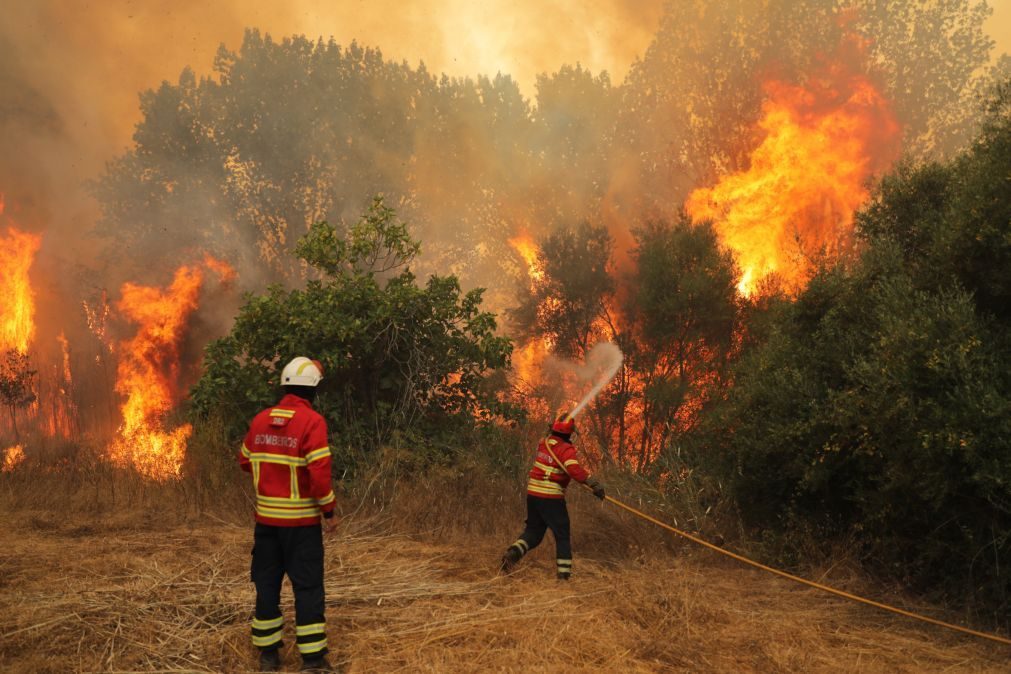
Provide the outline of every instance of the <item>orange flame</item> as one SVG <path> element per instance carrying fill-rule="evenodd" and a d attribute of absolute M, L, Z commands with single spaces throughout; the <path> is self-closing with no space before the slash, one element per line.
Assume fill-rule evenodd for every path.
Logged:
<path fill-rule="evenodd" d="M 550 340 L 545 338 L 540 340 L 533 340 L 514 352 L 512 362 L 514 371 L 519 383 L 529 386 L 534 386 L 539 380 L 542 365 L 552 346 Z M 517 252 L 524 261 L 527 267 L 527 274 L 532 290 L 544 277 L 544 272 L 538 256 L 537 244 L 527 232 L 522 230 L 518 235 L 508 240 L 509 245 Z"/>
<path fill-rule="evenodd" d="M 18 444 L 7 448 L 5 452 L 3 461 L 0 465 L 0 472 L 10 472 L 15 469 L 24 461 L 25 457 L 22 445 Z"/>
<path fill-rule="evenodd" d="M 131 465 L 146 476 L 161 480 L 177 477 L 181 474 L 186 444 L 193 428 L 188 423 L 171 430 L 165 430 L 165 418 L 179 399 L 175 384 L 178 373 L 179 349 L 189 317 L 196 310 L 203 279 L 203 272 L 197 267 L 183 266 L 177 270 L 172 285 L 165 290 L 126 283 L 122 288 L 122 298 L 116 307 L 140 327 L 134 338 L 120 344 L 116 391 L 127 397 L 122 407 L 123 422 L 109 451 L 110 458 L 119 465 Z"/>
<path fill-rule="evenodd" d="M 203 262 L 204 266 L 215 273 L 219 278 L 220 282 L 225 285 L 231 284 L 237 277 L 237 272 L 230 264 L 207 253 L 204 255 Z"/>
<path fill-rule="evenodd" d="M 797 292 L 805 286 L 811 271 L 811 258 L 822 253 L 837 254 L 851 243 L 854 213 L 868 198 L 866 183 L 873 174 L 888 167 L 897 158 L 900 129 L 888 102 L 868 78 L 838 61 L 801 86 L 771 80 L 764 85 L 766 100 L 758 127 L 764 138 L 751 154 L 750 169 L 725 176 L 715 187 L 693 190 L 684 207 L 694 220 L 712 219 L 723 243 L 735 252 L 742 272 L 738 288 L 743 296 L 750 296 L 763 278 L 775 272 L 789 292 Z"/>
<path fill-rule="evenodd" d="M 0 349 L 14 349 L 22 353 L 26 353 L 33 340 L 35 331 L 35 296 L 30 284 L 29 271 L 41 244 L 41 237 L 9 226 L 4 234 L 0 236 L 0 291 L 2 298 L 0 305 Z M 0 215 L 3 215 L 3 201 L 0 197 Z"/>
<path fill-rule="evenodd" d="M 543 279 L 544 273 L 539 262 L 536 243 L 530 235 L 523 230 L 517 236 L 509 239 L 508 243 L 519 254 L 526 264 L 528 268 L 528 275 L 532 283 L 536 283 Z"/>

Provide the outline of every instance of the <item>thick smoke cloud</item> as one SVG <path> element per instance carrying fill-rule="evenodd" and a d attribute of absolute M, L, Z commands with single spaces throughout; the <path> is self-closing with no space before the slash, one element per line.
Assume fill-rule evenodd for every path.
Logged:
<path fill-rule="evenodd" d="M 463 274 L 467 282 L 503 285 L 499 269 L 487 263 L 508 255 L 507 238 L 525 229 L 535 235 L 588 218 L 608 224 L 620 252 L 631 245 L 627 231 L 641 220 L 675 214 L 687 191 L 745 158 L 760 91 L 757 81 L 775 67 L 798 77 L 815 51 L 831 49 L 835 1 L 774 2 L 757 12 L 752 1 L 683 3 L 557 0 L 553 2 L 301 2 L 277 3 L 109 0 L 87 3 L 18 0 L 6 3 L 0 30 L 0 189 L 21 226 L 46 233 L 37 271 L 42 321 L 78 314 L 81 296 L 107 289 L 114 297 L 121 281 L 140 269 L 151 283 L 164 282 L 189 245 L 232 243 L 246 288 L 274 277 L 257 273 L 264 246 L 284 249 L 313 217 L 353 217 L 376 189 L 388 187 L 396 173 L 413 192 L 394 195 L 438 256 L 429 264 Z M 352 139 L 366 160 L 361 175 L 330 194 L 310 194 L 291 223 L 286 212 L 267 213 L 282 224 L 280 239 L 255 235 L 240 247 L 228 222 L 237 212 L 213 199 L 188 199 L 184 210 L 150 210 L 141 217 L 103 217 L 85 186 L 134 144 L 134 127 L 142 118 L 137 94 L 167 79 L 171 96 L 184 66 L 194 67 L 193 87 L 210 74 L 219 44 L 237 52 L 250 25 L 279 37 L 296 34 L 378 46 L 387 61 L 406 60 L 409 71 L 460 76 L 506 72 L 512 80 L 490 80 L 474 102 L 464 86 L 449 125 L 439 129 L 421 110 L 407 140 L 409 160 L 376 142 L 383 130 L 366 128 Z M 923 54 L 940 49 L 933 35 L 911 45 L 902 40 L 917 3 L 894 3 L 896 11 L 860 1 L 884 62 L 920 49 Z M 927 147 L 948 132 L 943 123 L 965 102 L 957 86 L 948 98 L 899 100 L 909 113 L 937 108 L 936 116 L 913 120 L 909 147 Z M 171 155 L 170 142 L 158 167 L 195 182 L 207 182 L 215 170 Z M 970 36 L 986 17 L 985 5 L 971 0 L 962 23 L 949 28 Z M 482 104 L 495 95 L 512 117 L 489 124 Z M 954 55 L 971 64 L 982 53 L 977 34 Z M 172 134 L 138 136 L 136 147 L 149 152 Z M 217 240 L 194 235 L 208 223 L 222 223 Z M 116 227 L 146 229 L 144 240 L 127 241 Z M 462 234 L 466 226 L 483 237 L 479 241 Z M 580 60 L 586 70 L 558 69 Z M 965 74 L 949 68 L 953 83 Z M 283 120 L 297 132 L 299 119 Z M 139 195 L 124 188 L 122 200 Z"/>
<path fill-rule="evenodd" d="M 659 19 L 662 2 L 655 0 L 630 5 L 619 0 L 472 3 L 461 0 L 404 3 L 355 1 L 231 2 L 101 0 L 87 3 L 68 3 L 57 0 L 13 0 L 4 4 L 0 33 L 0 190 L 5 197 L 8 218 L 20 227 L 46 234 L 32 274 L 37 283 L 39 335 L 82 329 L 81 299 L 98 300 L 104 288 L 114 299 L 129 267 L 150 269 L 149 283 L 165 282 L 180 259 L 110 246 L 95 230 L 102 214 L 87 185 L 98 177 L 106 163 L 125 150 L 141 117 L 138 94 L 166 80 L 175 82 L 185 66 L 209 74 L 219 44 L 237 48 L 247 27 L 258 26 L 277 35 L 298 34 L 380 46 L 386 57 L 458 76 L 500 71 L 512 73 L 531 95 L 536 74 L 566 62 L 582 61 L 595 69 L 613 68 L 620 75 L 645 48 Z M 197 330 L 212 335 L 223 328 L 216 317 L 200 315 Z M 190 220 L 197 224 L 214 215 L 207 206 L 195 205 Z"/>

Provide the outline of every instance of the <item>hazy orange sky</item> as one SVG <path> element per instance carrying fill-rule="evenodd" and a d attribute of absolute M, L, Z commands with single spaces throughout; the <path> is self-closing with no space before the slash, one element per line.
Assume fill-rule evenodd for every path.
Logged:
<path fill-rule="evenodd" d="M 94 0 L 86 3 L 57 0 L 5 0 L 0 33 L 0 92 L 15 91 L 11 101 L 0 100 L 0 123 L 8 115 L 37 116 L 38 155 L 61 159 L 31 169 L 55 185 L 69 185 L 95 176 L 105 161 L 125 150 L 138 117 L 138 93 L 165 80 L 176 81 L 183 66 L 192 66 L 199 76 L 211 74 L 214 55 L 220 43 L 237 50 L 245 27 L 256 27 L 278 38 L 297 33 L 380 47 L 386 56 L 413 64 L 423 60 L 431 71 L 459 75 L 511 73 L 527 96 L 533 96 L 536 75 L 577 61 L 594 71 L 606 70 L 620 83 L 633 61 L 645 51 L 658 24 L 664 0 L 420 0 L 392 2 L 388 0 L 290 0 L 286 2 L 247 0 Z M 998 44 L 997 53 L 1011 52 L 1011 0 L 990 0 L 995 13 L 986 26 Z M 11 176 L 0 170 L 0 180 Z"/>

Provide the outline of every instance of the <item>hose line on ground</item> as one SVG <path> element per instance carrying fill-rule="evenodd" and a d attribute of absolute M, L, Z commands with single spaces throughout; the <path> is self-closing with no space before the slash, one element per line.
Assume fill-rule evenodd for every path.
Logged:
<path fill-rule="evenodd" d="M 635 515 L 697 544 L 751 566 L 773 574 L 846 599 L 878 608 L 890 612 L 924 622 L 1006 645 L 1011 645 L 1011 639 L 988 633 L 975 630 L 935 619 L 872 600 L 800 577 L 760 563 L 715 545 L 693 535 L 662 522 L 610 496 L 605 496 L 605 500 Z"/>

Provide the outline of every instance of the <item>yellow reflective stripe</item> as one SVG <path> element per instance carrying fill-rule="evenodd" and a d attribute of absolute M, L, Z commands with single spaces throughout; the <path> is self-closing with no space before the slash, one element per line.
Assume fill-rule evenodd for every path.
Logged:
<path fill-rule="evenodd" d="M 289 410 L 281 408 L 275 408 L 270 411 L 270 416 L 274 416 L 288 418 L 292 418 L 295 414 L 295 410 Z"/>
<path fill-rule="evenodd" d="M 335 493 L 331 490 L 327 495 L 318 500 L 318 504 L 322 506 L 327 505 L 335 500 Z"/>
<path fill-rule="evenodd" d="M 274 629 L 282 627 L 283 623 L 283 617 L 278 617 L 274 619 L 266 620 L 253 619 L 252 624 L 253 629 Z"/>
<path fill-rule="evenodd" d="M 259 479 L 260 475 L 260 466 L 259 462 L 253 461 L 252 463 L 253 475 L 254 489 L 258 490 Z"/>
<path fill-rule="evenodd" d="M 573 465 L 578 465 L 578 460 L 574 459 L 566 461 L 565 461 L 563 465 L 567 467 Z"/>
<path fill-rule="evenodd" d="M 562 497 L 565 495 L 563 493 L 543 491 L 535 488 L 528 488 L 528 493 L 535 495 L 558 497 Z"/>
<path fill-rule="evenodd" d="M 250 456 L 250 450 L 246 447 L 244 443 L 243 444 L 241 448 L 241 453 L 244 457 L 249 458 Z"/>
<path fill-rule="evenodd" d="M 552 486 L 548 486 L 544 484 L 531 482 L 527 485 L 529 490 L 538 491 L 542 493 L 560 494 L 564 493 L 563 488 L 556 485 Z"/>
<path fill-rule="evenodd" d="M 547 480 L 542 480 L 534 478 L 530 478 L 528 482 L 528 486 L 539 486 L 556 490 L 560 492 L 562 491 L 562 487 L 558 483 Z"/>
<path fill-rule="evenodd" d="M 301 625 L 296 625 L 296 636 L 303 636 L 315 634 L 321 634 L 325 633 L 325 623 L 315 623 L 317 624 Z"/>
<path fill-rule="evenodd" d="M 297 472 L 295 466 L 289 466 L 290 474 L 290 494 L 292 499 L 297 499 L 299 496 L 298 489 Z"/>
<path fill-rule="evenodd" d="M 252 461 L 257 462 L 269 463 L 285 465 L 303 466 L 307 465 L 305 459 L 300 457 L 294 457 L 286 455 L 273 454 L 261 452 L 253 452 L 250 457 Z"/>
<path fill-rule="evenodd" d="M 273 645 L 281 640 L 281 632 L 279 631 L 267 636 L 262 637 L 253 635 L 252 640 L 253 646 L 262 647 Z"/>
<path fill-rule="evenodd" d="M 311 463 L 317 460 L 331 456 L 330 455 L 330 450 L 329 446 L 327 446 L 308 453 L 305 458 L 307 463 Z"/>
<path fill-rule="evenodd" d="M 306 643 L 298 643 L 298 649 L 300 653 L 304 655 L 318 652 L 327 647 L 327 641 L 325 638 L 316 642 Z"/>
<path fill-rule="evenodd" d="M 267 512 L 275 512 L 283 514 L 289 514 L 310 513 L 319 514 L 319 508 L 314 505 L 312 506 L 308 506 L 288 508 L 284 507 L 257 504 L 257 510 Z"/>
<path fill-rule="evenodd" d="M 527 491 L 531 493 L 538 494 L 556 496 L 560 496 L 564 495 L 564 491 L 560 489 L 554 490 L 543 489 L 543 488 L 532 485 L 528 485 Z"/>
<path fill-rule="evenodd" d="M 529 550 L 529 545 L 526 541 L 522 539 L 518 539 L 509 547 L 517 547 L 521 549 L 524 553 Z"/>
<path fill-rule="evenodd" d="M 562 473 L 563 471 L 559 469 L 552 466 L 549 466 L 538 461 L 534 461 L 534 466 L 549 474 Z"/>
<path fill-rule="evenodd" d="M 297 519 L 320 516 L 320 508 L 280 509 L 257 505 L 256 510 L 257 514 L 265 517 L 281 519 Z"/>
<path fill-rule="evenodd" d="M 552 446 L 554 446 L 558 442 L 555 438 L 550 438 L 546 440 L 546 444 Z"/>
<path fill-rule="evenodd" d="M 310 507 L 316 505 L 316 500 L 311 498 L 302 498 L 294 499 L 283 497 L 273 497 L 257 495 L 257 503 L 268 506 L 283 507 Z"/>

